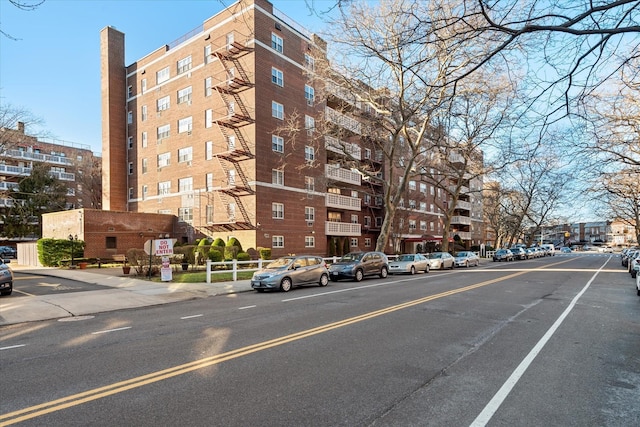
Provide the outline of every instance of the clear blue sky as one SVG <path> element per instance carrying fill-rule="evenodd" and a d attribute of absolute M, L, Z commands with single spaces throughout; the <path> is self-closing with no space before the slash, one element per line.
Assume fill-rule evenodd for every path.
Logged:
<path fill-rule="evenodd" d="M 147 54 L 187 33 L 234 1 L 230 0 L 47 0 L 34 11 L 22 11 L 6 0 L 0 0 L 0 29 L 19 40 L 12 40 L 0 35 L 0 104 L 23 108 L 45 121 L 41 129 L 31 129 L 31 133 L 45 131 L 53 138 L 91 146 L 94 152 L 101 152 L 100 59 L 100 30 L 107 26 L 113 26 L 125 34 L 126 65 L 130 64 Z M 295 21 L 313 32 L 320 32 L 323 27 L 322 21 L 311 13 L 307 5 L 312 4 L 319 11 L 326 10 L 336 0 L 270 0 L 274 6 Z M 30 4 L 38 0 L 21 0 Z"/>

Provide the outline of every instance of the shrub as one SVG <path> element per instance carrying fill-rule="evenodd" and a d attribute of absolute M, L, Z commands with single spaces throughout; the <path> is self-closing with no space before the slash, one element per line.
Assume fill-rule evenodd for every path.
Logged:
<path fill-rule="evenodd" d="M 243 252 L 242 246 L 238 239 L 234 237 L 231 237 L 226 244 L 227 247 L 234 246 L 238 248 L 238 252 Z"/>
<path fill-rule="evenodd" d="M 143 249 L 132 248 L 126 251 L 126 256 L 127 260 L 131 266 L 135 269 L 137 275 L 147 275 L 149 270 L 149 261 L 150 257 Z M 151 269 L 152 275 L 157 273 L 160 270 L 157 266 L 161 263 L 161 258 L 156 256 L 151 256 Z"/>
<path fill-rule="evenodd" d="M 63 265 L 63 261 L 71 260 L 71 249 L 73 245 L 73 259 L 81 259 L 84 255 L 84 241 L 79 240 L 71 242 L 66 239 L 60 239 L 45 238 L 37 240 L 38 259 L 43 266 L 52 267 Z"/>
<path fill-rule="evenodd" d="M 225 241 L 223 239 L 218 237 L 213 241 L 212 246 L 214 246 L 221 249 L 217 249 L 221 252 L 223 252 L 226 245 Z"/>
<path fill-rule="evenodd" d="M 259 255 L 255 248 L 248 248 L 246 252 L 250 257 L 251 260 L 257 260 L 259 257 Z"/>
<path fill-rule="evenodd" d="M 271 259 L 272 254 L 271 253 L 271 248 L 259 248 L 260 258 L 264 260 L 268 260 Z"/>
<path fill-rule="evenodd" d="M 208 259 L 213 262 L 221 262 L 223 258 L 222 254 L 219 250 L 214 247 L 211 247 L 208 253 Z"/>
<path fill-rule="evenodd" d="M 239 252 L 237 255 L 237 260 L 240 261 L 247 261 L 251 260 L 250 256 L 248 253 L 244 252 Z"/>

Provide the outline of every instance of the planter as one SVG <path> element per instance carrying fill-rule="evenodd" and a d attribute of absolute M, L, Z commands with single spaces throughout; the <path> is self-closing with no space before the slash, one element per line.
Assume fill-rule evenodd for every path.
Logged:
<path fill-rule="evenodd" d="M 128 275 L 130 272 L 131 267 L 129 266 L 123 266 L 122 269 L 124 274 Z"/>
<path fill-rule="evenodd" d="M 78 264 L 78 268 L 81 269 L 86 269 L 88 265 L 88 263 L 86 262 L 79 262 Z"/>
<path fill-rule="evenodd" d="M 183 271 L 187 271 L 189 266 L 189 264 L 185 262 L 184 261 L 181 265 Z"/>

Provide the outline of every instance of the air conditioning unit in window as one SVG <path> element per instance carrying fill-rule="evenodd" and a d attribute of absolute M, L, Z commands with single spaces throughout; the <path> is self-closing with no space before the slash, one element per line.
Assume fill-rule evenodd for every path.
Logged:
<path fill-rule="evenodd" d="M 312 227 L 314 223 L 311 221 L 307 221 L 307 225 L 308 227 Z"/>
<path fill-rule="evenodd" d="M 188 132 L 187 130 L 187 135 L 192 135 L 192 131 L 190 129 Z"/>
<path fill-rule="evenodd" d="M 312 106 L 314 105 L 314 101 L 311 99 L 307 99 L 307 104 L 308 106 Z"/>
<path fill-rule="evenodd" d="M 188 161 L 186 162 L 187 166 L 192 166 L 192 161 Z"/>

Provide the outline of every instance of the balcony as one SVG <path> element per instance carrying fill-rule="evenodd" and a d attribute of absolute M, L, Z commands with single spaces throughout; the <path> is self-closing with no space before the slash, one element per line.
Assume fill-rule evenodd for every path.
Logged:
<path fill-rule="evenodd" d="M 334 137 L 325 135 L 325 148 L 330 151 L 343 155 L 347 155 L 356 160 L 362 160 L 362 152 L 361 147 L 356 144 L 349 143 L 338 139 Z"/>
<path fill-rule="evenodd" d="M 32 168 L 7 165 L 0 165 L 0 174 L 13 175 L 30 175 L 31 173 L 31 169 Z"/>
<path fill-rule="evenodd" d="M 15 182 L 0 181 L 0 191 L 10 191 L 19 187 L 19 183 Z"/>
<path fill-rule="evenodd" d="M 325 206 L 328 207 L 348 210 L 361 211 L 361 199 L 347 196 L 344 196 L 332 193 L 327 193 L 325 199 Z"/>
<path fill-rule="evenodd" d="M 472 206 L 470 202 L 464 201 L 457 201 L 455 208 L 455 209 L 462 210 L 466 210 L 470 211 L 472 208 Z"/>
<path fill-rule="evenodd" d="M 449 162 L 453 164 L 458 164 L 463 165 L 465 162 L 465 157 L 457 153 L 450 153 L 449 156 Z"/>
<path fill-rule="evenodd" d="M 471 223 L 471 219 L 470 217 L 462 216 L 452 216 L 451 219 L 451 224 L 457 224 L 466 225 L 470 225 Z"/>
<path fill-rule="evenodd" d="M 326 84 L 325 88 L 327 92 L 345 101 L 351 105 L 355 106 L 357 102 L 356 98 L 350 91 L 343 88 L 334 82 L 328 81 Z"/>
<path fill-rule="evenodd" d="M 348 130 L 357 134 L 362 134 L 362 126 L 360 122 L 329 107 L 325 107 L 325 119 L 331 122 Z"/>
<path fill-rule="evenodd" d="M 71 173 L 50 171 L 49 174 L 59 180 L 64 181 L 75 181 L 75 174 Z"/>
<path fill-rule="evenodd" d="M 325 224 L 325 235 L 330 236 L 351 236 L 355 237 L 361 235 L 361 224 L 348 223 L 327 221 Z"/>
<path fill-rule="evenodd" d="M 325 167 L 325 176 L 330 179 L 351 184 L 357 185 L 361 185 L 361 181 L 362 177 L 361 174 L 347 169 L 342 168 L 338 167 L 340 166 L 327 164 Z"/>
<path fill-rule="evenodd" d="M 6 157 L 19 160 L 34 161 L 57 164 L 62 165 L 73 165 L 73 161 L 69 158 L 62 156 L 51 155 L 45 154 L 40 153 L 30 152 L 19 150 L 8 149 L 1 154 Z"/>
<path fill-rule="evenodd" d="M 467 240 L 467 241 L 472 239 L 471 234 L 471 232 L 465 232 L 460 231 L 456 232 L 451 232 L 451 237 L 457 235 L 459 236 L 461 240 Z"/>

